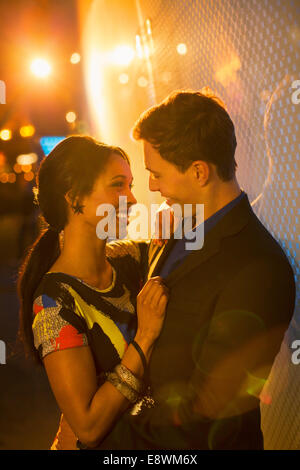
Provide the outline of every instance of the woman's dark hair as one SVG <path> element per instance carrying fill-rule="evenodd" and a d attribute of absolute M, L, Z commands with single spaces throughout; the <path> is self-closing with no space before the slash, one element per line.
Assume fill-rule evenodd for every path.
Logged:
<path fill-rule="evenodd" d="M 202 92 L 186 91 L 176 91 L 170 94 L 165 100 L 145 111 L 136 122 L 132 132 L 133 136 L 136 140 L 142 139 L 148 142 L 158 151 L 162 158 L 177 166 L 181 172 L 185 172 L 194 160 L 203 160 L 215 164 L 218 175 L 224 182 L 233 178 L 235 174 L 236 164 L 234 156 L 237 143 L 235 135 L 234 125 L 221 100 L 217 97 L 206 87 Z"/>
<path fill-rule="evenodd" d="M 40 208 L 43 222 L 48 223 L 48 228 L 41 233 L 29 250 L 19 274 L 18 283 L 18 293 L 20 301 L 20 323 L 18 336 L 24 345 L 27 356 L 33 357 L 37 362 L 41 363 L 38 353 L 34 346 L 32 327 L 34 294 L 43 277 L 59 256 L 60 252 L 59 232 L 63 230 L 68 220 L 67 202 L 64 195 L 68 194 L 72 203 L 73 212 L 83 212 L 83 208 L 78 201 L 92 192 L 96 179 L 104 171 L 112 153 L 118 154 L 129 163 L 128 155 L 119 147 L 109 146 L 99 142 L 88 136 L 75 135 L 67 138 L 60 142 L 42 162 L 37 177 L 36 198 Z"/>

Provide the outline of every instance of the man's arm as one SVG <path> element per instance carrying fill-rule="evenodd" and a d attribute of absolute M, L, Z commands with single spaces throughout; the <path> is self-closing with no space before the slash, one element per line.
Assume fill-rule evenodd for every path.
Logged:
<path fill-rule="evenodd" d="M 101 449 L 208 449 L 214 446 L 214 439 L 223 439 L 226 433 L 236 432 L 237 416 L 248 413 L 258 407 L 258 397 L 269 372 L 293 313 L 295 296 L 295 284 L 292 270 L 286 260 L 276 258 L 276 260 L 256 259 L 246 266 L 232 279 L 231 278 L 218 297 L 208 333 L 201 348 L 193 354 L 196 362 L 194 371 L 184 391 L 176 402 L 160 402 L 155 408 L 144 410 L 140 415 L 134 416 L 127 414 L 118 422 L 110 435 L 102 442 Z"/>

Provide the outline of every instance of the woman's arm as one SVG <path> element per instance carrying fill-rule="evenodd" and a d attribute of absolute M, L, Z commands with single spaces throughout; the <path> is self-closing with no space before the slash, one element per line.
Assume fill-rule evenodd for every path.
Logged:
<path fill-rule="evenodd" d="M 91 351 L 87 345 L 79 348 L 66 349 L 61 351 L 56 351 L 45 356 L 44 363 L 50 384 L 59 406 L 74 432 L 81 442 L 90 447 L 95 447 L 111 429 L 119 417 L 128 407 L 130 403 L 111 383 L 105 382 L 99 389 L 97 385 L 95 366 Z M 135 340 L 141 347 L 148 362 L 155 342 L 160 333 L 163 322 L 167 300 L 165 288 L 153 278 L 144 287 L 137 298 L 138 320 L 138 328 Z M 133 346 L 129 345 L 122 359 L 121 363 L 126 367 L 137 377 L 142 379 L 144 374 L 143 366 L 139 355 Z"/>

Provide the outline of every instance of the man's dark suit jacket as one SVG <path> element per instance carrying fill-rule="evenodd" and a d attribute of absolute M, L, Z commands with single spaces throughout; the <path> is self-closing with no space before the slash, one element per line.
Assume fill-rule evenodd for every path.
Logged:
<path fill-rule="evenodd" d="M 282 249 L 255 215 L 246 196 L 228 213 L 217 224 L 205 237 L 203 248 L 193 252 L 167 277 L 166 282 L 170 289 L 170 296 L 164 326 L 153 352 L 150 365 L 150 379 L 156 406 L 142 411 L 139 415 L 134 416 L 127 412 L 116 424 L 112 431 L 101 444 L 100 449 L 263 449 L 263 440 L 260 423 L 259 395 L 273 363 L 293 313 L 295 297 L 295 283 L 292 269 Z M 149 263 L 157 263 L 152 276 L 159 275 L 160 269 L 174 243 L 171 239 L 163 250 L 150 244 Z M 270 401 L 272 397 L 262 397 L 261 399 Z"/>

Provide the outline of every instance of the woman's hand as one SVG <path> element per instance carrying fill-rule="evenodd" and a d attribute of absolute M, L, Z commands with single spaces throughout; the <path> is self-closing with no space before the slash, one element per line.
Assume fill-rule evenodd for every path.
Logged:
<path fill-rule="evenodd" d="M 160 334 L 163 325 L 168 298 L 168 288 L 163 283 L 163 279 L 158 276 L 149 279 L 140 292 L 137 297 L 137 310 L 138 322 L 137 337 L 141 338 L 145 341 L 149 341 L 150 344 L 153 344 Z"/>

